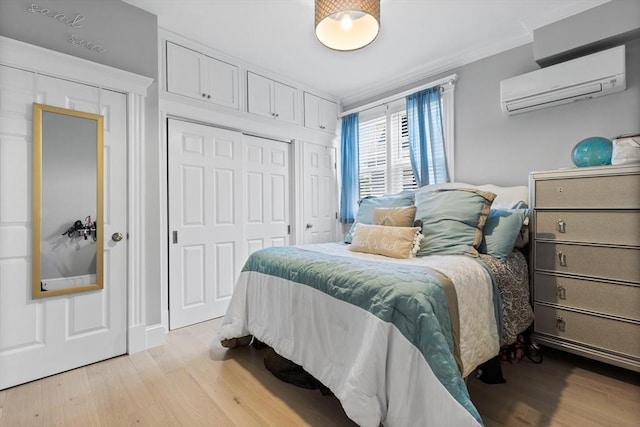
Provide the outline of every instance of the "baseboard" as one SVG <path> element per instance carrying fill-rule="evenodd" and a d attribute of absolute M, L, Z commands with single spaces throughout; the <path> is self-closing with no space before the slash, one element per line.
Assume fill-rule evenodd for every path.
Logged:
<path fill-rule="evenodd" d="M 146 342 L 146 335 L 145 331 L 146 327 L 145 325 L 139 325 L 137 326 L 129 327 L 128 334 L 128 353 L 131 354 L 146 350 L 147 346 Z"/>
<path fill-rule="evenodd" d="M 156 324 L 151 326 L 141 325 L 129 328 L 128 353 L 131 354 L 147 350 L 147 349 L 163 345 L 165 344 L 165 330 L 162 324 Z"/>
<path fill-rule="evenodd" d="M 163 345 L 165 344 L 165 337 L 166 333 L 163 324 L 160 323 L 146 327 L 146 347 L 147 349 Z"/>

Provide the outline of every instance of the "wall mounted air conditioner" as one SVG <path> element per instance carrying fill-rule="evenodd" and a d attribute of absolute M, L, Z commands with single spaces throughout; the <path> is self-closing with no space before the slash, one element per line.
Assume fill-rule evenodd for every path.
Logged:
<path fill-rule="evenodd" d="M 510 115 L 597 97 L 621 91 L 626 90 L 625 67 L 625 46 L 624 45 L 599 52 L 501 81 L 500 88 L 502 110 L 505 114 Z"/>

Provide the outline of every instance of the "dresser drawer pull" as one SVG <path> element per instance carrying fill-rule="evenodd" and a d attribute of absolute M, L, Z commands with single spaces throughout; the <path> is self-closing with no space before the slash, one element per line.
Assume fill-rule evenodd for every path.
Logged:
<path fill-rule="evenodd" d="M 558 252 L 557 255 L 558 255 L 558 259 L 560 266 L 567 267 L 566 256 L 564 253 L 560 252 Z"/>
<path fill-rule="evenodd" d="M 565 226 L 566 228 L 566 222 L 561 219 L 560 218 L 557 222 L 558 228 L 558 232 L 561 233 L 565 233 L 566 231 Z"/>
<path fill-rule="evenodd" d="M 557 287 L 557 296 L 559 299 L 566 300 L 566 289 L 562 284 L 558 284 Z"/>
<path fill-rule="evenodd" d="M 559 315 L 556 319 L 556 329 L 561 332 L 565 332 L 565 327 L 566 323 L 562 317 L 560 316 Z"/>

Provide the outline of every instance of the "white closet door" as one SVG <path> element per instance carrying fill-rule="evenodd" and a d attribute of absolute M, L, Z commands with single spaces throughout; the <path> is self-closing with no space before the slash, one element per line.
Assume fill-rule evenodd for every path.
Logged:
<path fill-rule="evenodd" d="M 289 223 L 290 209 L 289 178 L 290 144 L 283 142 L 244 135 L 245 166 L 245 195 L 246 199 L 245 220 L 245 237 L 246 257 L 256 250 L 268 247 L 289 245 Z"/>
<path fill-rule="evenodd" d="M 243 163 L 242 134 L 207 126 L 170 119 L 168 123 L 169 237 L 169 259 L 170 263 L 169 284 L 169 321 L 171 330 L 224 315 L 243 261 L 242 235 L 243 231 L 242 221 L 244 205 L 242 195 Z"/>
<path fill-rule="evenodd" d="M 335 148 L 304 142 L 303 147 L 303 156 L 304 160 L 303 173 L 304 178 L 303 195 L 304 243 L 319 243 L 336 241 L 335 235 L 337 212 L 337 192 Z"/>
<path fill-rule="evenodd" d="M 33 73 L 0 66 L 0 384 L 1 389 L 126 353 L 127 286 L 126 282 L 127 260 L 127 240 L 116 243 L 109 238 L 116 231 L 126 234 L 127 196 L 126 169 L 126 95 L 44 76 L 35 77 Z M 32 187 L 32 106 L 33 102 L 104 115 L 104 170 L 105 174 L 104 209 L 105 244 L 104 250 L 104 290 L 37 299 L 31 299 L 31 209 Z"/>

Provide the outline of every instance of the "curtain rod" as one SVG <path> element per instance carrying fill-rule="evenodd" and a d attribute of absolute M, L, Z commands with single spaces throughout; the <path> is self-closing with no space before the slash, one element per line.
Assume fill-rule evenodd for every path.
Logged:
<path fill-rule="evenodd" d="M 457 82 L 458 74 L 456 73 L 437 80 L 411 89 L 404 91 L 364 105 L 359 107 L 357 107 L 341 113 L 339 117 L 341 118 L 353 113 L 365 111 L 391 102 L 399 100 L 418 91 L 446 84 L 454 85 Z"/>

